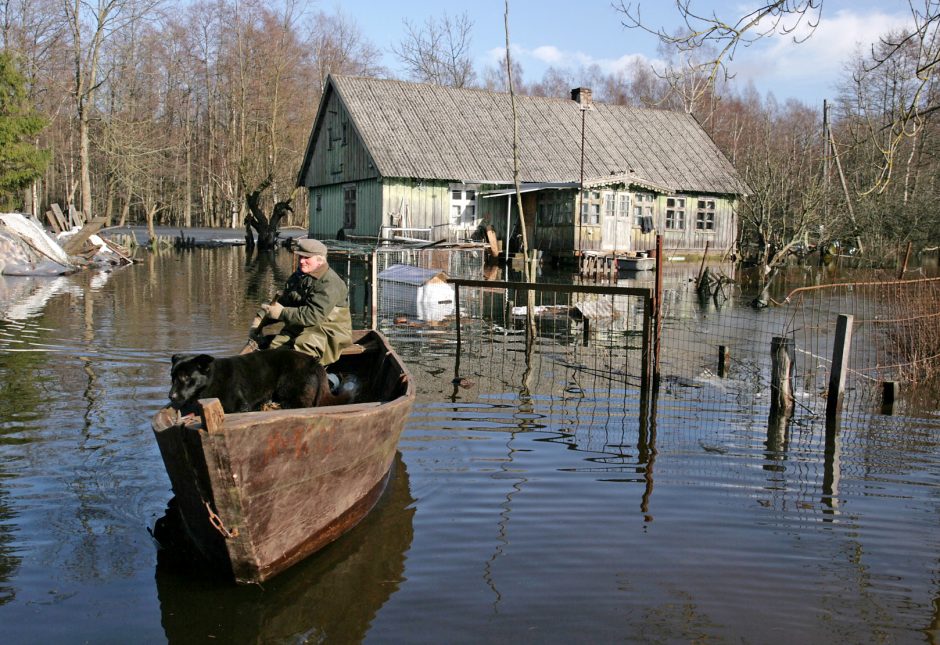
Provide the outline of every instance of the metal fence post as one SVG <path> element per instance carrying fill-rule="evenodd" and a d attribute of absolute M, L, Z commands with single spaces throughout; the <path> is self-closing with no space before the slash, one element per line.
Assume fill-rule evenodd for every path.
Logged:
<path fill-rule="evenodd" d="M 378 290 L 377 251 L 373 250 L 371 254 L 370 267 L 370 276 L 371 288 L 370 292 L 371 304 L 371 328 L 376 331 L 378 327 L 377 319 L 378 317 Z"/>

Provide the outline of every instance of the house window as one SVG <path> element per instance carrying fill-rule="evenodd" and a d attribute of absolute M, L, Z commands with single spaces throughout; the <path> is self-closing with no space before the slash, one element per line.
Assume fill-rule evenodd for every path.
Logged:
<path fill-rule="evenodd" d="M 634 217 L 634 226 L 642 227 L 641 218 L 645 216 L 652 217 L 654 208 L 655 196 L 651 193 L 636 193 L 634 196 L 634 207 L 633 211 Z"/>
<path fill-rule="evenodd" d="M 352 185 L 344 187 L 344 208 L 343 229 L 356 229 L 356 186 Z"/>
<path fill-rule="evenodd" d="M 475 227 L 477 223 L 476 214 L 476 208 L 477 194 L 475 188 L 468 189 L 463 186 L 451 187 L 451 225 L 456 227 L 465 228 Z"/>
<path fill-rule="evenodd" d="M 616 214 L 616 197 L 614 193 L 610 192 L 606 192 L 604 195 L 604 216 L 608 218 L 613 218 Z"/>
<path fill-rule="evenodd" d="M 714 231 L 715 227 L 715 201 L 707 199 L 705 200 L 697 200 L 696 221 L 696 230 L 709 231 Z"/>
<path fill-rule="evenodd" d="M 629 216 L 630 212 L 630 193 L 618 193 L 618 215 L 624 217 Z"/>
<path fill-rule="evenodd" d="M 333 140 L 334 142 L 333 131 L 332 126 L 328 126 L 327 131 L 328 129 L 328 150 L 333 150 Z"/>
<path fill-rule="evenodd" d="M 601 206 L 601 193 L 598 191 L 583 191 L 582 196 L 582 223 L 587 224 L 599 224 L 600 220 Z"/>
<path fill-rule="evenodd" d="M 315 210 L 319 212 L 320 211 L 322 211 L 322 194 L 318 192 L 315 196 Z"/>
<path fill-rule="evenodd" d="M 676 198 L 667 198 L 666 209 L 665 228 L 675 230 L 684 230 L 686 226 L 685 198 L 674 197 Z"/>
<path fill-rule="evenodd" d="M 342 128 L 341 145 L 346 147 L 347 143 L 347 138 L 348 122 L 343 120 L 342 124 Z"/>

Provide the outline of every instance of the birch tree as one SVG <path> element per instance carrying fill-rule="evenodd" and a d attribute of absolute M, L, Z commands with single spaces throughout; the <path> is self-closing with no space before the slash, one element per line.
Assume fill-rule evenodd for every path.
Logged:
<path fill-rule="evenodd" d="M 158 5 L 161 0 L 98 0 L 94 2 L 79 0 L 62 0 L 63 15 L 70 34 L 71 46 L 71 56 L 74 73 L 72 96 L 78 131 L 79 178 L 81 209 L 87 217 L 92 217 L 92 197 L 90 127 L 95 108 L 95 96 L 100 83 L 100 63 L 105 42 L 111 35 L 132 24 L 147 17 Z"/>

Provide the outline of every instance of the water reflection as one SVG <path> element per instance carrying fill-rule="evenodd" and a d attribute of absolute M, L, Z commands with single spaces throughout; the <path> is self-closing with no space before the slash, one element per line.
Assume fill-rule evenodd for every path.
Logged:
<path fill-rule="evenodd" d="M 10 530 L 11 520 L 15 517 L 12 509 L 7 500 L 7 493 L 0 486 L 0 606 L 15 599 L 15 589 L 9 582 L 18 568 L 21 561 L 12 545 L 13 541 L 12 531 Z M 2 466 L 0 464 L 0 479 L 4 478 Z"/>
<path fill-rule="evenodd" d="M 312 557 L 260 586 L 234 587 L 224 582 L 195 576 L 164 556 L 157 561 L 156 580 L 164 630 L 170 643 L 205 642 L 208 638 L 220 643 L 285 642 L 357 643 L 362 641 L 377 613 L 404 581 L 405 561 L 413 539 L 414 499 L 410 490 L 407 468 L 397 452 L 387 490 L 374 509 L 355 529 Z"/>
<path fill-rule="evenodd" d="M 245 253 L 246 295 L 249 302 L 254 301 L 258 303 L 269 302 L 274 294 L 270 290 L 270 284 L 281 285 L 285 284 L 291 272 L 285 269 L 282 261 L 278 261 L 278 251 L 259 251 L 255 253 Z"/>
<path fill-rule="evenodd" d="M 935 640 L 938 608 L 937 476 L 940 454 L 935 392 L 921 417 L 849 418 L 835 436 L 801 409 L 785 428 L 768 426 L 766 347 L 748 353 L 735 336 L 755 335 L 773 312 L 753 312 L 739 296 L 703 311 L 690 288 L 672 288 L 667 297 L 677 327 L 702 332 L 665 359 L 682 379 L 665 380 L 659 398 L 639 396 L 639 344 L 618 328 L 604 338 L 598 325 L 586 346 L 577 320 L 542 321 L 533 341 L 502 322 L 507 293 L 463 293 L 465 344 L 457 366 L 454 327 L 397 325 L 387 317 L 379 321 L 417 380 L 420 399 L 403 437 L 397 472 L 374 514 L 336 544 L 260 588 L 234 588 L 166 567 L 146 532 L 172 495 L 148 421 L 167 396 L 169 355 L 180 350 L 230 354 L 243 345 L 245 329 L 259 302 L 282 285 L 294 259 L 282 250 L 274 262 L 230 249 L 143 253 L 140 264 L 105 275 L 39 281 L 3 279 L 19 310 L 1 305 L 0 326 L 0 623 L 9 642 L 397 641 L 660 641 L 679 640 L 829 642 Z M 727 379 L 708 377 L 718 343 L 728 345 L 733 361 Z M 351 271 L 355 301 L 365 305 L 365 273 L 354 264 Z M 620 318 L 635 320 L 636 308 L 624 305 Z M 735 337 L 722 332 L 733 314 Z M 433 620 L 415 621 L 415 607 Z"/>

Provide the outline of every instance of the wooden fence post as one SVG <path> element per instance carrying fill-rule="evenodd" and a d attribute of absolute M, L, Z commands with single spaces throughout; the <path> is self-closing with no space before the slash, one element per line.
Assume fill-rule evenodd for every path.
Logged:
<path fill-rule="evenodd" d="M 720 378 L 724 378 L 728 375 L 729 359 L 729 353 L 726 346 L 720 344 L 719 348 L 718 363 L 718 375 Z"/>
<path fill-rule="evenodd" d="M 841 406 L 847 368 L 848 357 L 851 345 L 852 331 L 854 315 L 838 315 L 831 370 L 828 389 L 826 413 L 827 420 L 833 420 L 839 413 Z"/>
<path fill-rule="evenodd" d="M 902 280 L 907 270 L 912 248 L 912 242 L 909 241 L 907 245 L 906 252 L 902 265 L 899 271 L 897 279 Z"/>
<path fill-rule="evenodd" d="M 773 337 L 771 348 L 772 361 L 771 376 L 771 400 L 770 413 L 771 417 L 788 417 L 792 415 L 794 402 L 792 390 L 793 356 L 793 339 L 784 337 Z"/>
<path fill-rule="evenodd" d="M 460 353 L 461 343 L 461 325 L 460 302 L 460 284 L 454 284 L 455 304 L 456 333 L 457 349 L 458 354 Z"/>
<path fill-rule="evenodd" d="M 896 401 L 899 385 L 898 381 L 886 381 L 882 383 L 882 396 L 881 413 L 887 415 L 892 415 L 894 412 L 894 406 Z"/>

